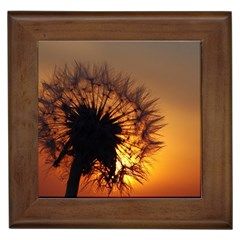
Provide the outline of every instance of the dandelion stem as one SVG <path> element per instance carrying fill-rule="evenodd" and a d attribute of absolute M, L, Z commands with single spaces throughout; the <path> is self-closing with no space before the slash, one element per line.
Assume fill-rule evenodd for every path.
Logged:
<path fill-rule="evenodd" d="M 71 167 L 69 176 L 68 180 L 67 185 L 65 196 L 67 198 L 73 198 L 77 197 L 78 190 L 80 182 L 80 178 L 82 173 L 83 168 L 82 159 L 78 156 L 76 156 L 73 161 Z"/>

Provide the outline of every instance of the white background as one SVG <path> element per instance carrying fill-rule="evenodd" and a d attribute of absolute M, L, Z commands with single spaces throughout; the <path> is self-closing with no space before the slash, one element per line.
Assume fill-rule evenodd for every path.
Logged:
<path fill-rule="evenodd" d="M 121 239 L 184 239 L 188 240 L 209 239 L 240 239 L 240 191 L 239 187 L 240 177 L 240 151 L 240 105 L 240 26 L 240 2 L 237 0 L 220 0 L 216 1 L 204 0 L 155 0 L 122 0 L 118 1 L 96 0 L 89 0 L 85 1 L 75 0 L 55 0 L 57 1 L 45 0 L 34 1 L 26 0 L 0 0 L 0 71 L 1 75 L 0 82 L 0 147 L 1 151 L 0 170 L 0 239 L 35 239 L 53 239 L 64 240 L 72 238 L 81 239 L 85 238 L 90 239 L 96 238 L 99 239 L 112 239 L 116 240 Z M 7 108 L 7 10 L 40 10 L 45 11 L 56 10 L 75 11 L 232 11 L 233 29 L 233 151 L 233 158 L 234 162 L 233 166 L 234 194 L 234 216 L 233 220 L 234 226 L 234 230 L 81 230 L 77 229 L 73 230 L 66 230 L 46 229 L 40 230 L 32 229 L 20 230 L 8 228 L 8 151 L 7 120 L 8 109 Z"/>

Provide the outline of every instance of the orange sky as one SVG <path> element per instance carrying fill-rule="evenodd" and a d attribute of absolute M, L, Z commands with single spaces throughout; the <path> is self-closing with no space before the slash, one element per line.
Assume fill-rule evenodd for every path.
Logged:
<path fill-rule="evenodd" d="M 165 143 L 165 147 L 155 154 L 153 166 L 150 170 L 149 180 L 142 185 L 138 183 L 133 183 L 134 190 L 131 194 L 132 197 L 199 197 L 201 192 L 200 186 L 201 178 L 201 144 L 200 99 L 200 42 L 196 41 L 177 41 L 171 41 L 167 42 L 159 41 L 136 42 L 130 41 L 123 42 L 87 41 L 39 41 L 39 81 L 46 80 L 52 73 L 55 66 L 62 66 L 66 63 L 72 63 L 74 59 L 84 63 L 91 63 L 102 64 L 106 62 L 118 72 L 125 72 L 131 74 L 131 77 L 136 81 L 136 85 L 140 85 L 144 84 L 150 91 L 153 98 L 160 98 L 159 105 L 159 109 L 162 114 L 166 116 L 165 120 L 168 125 L 161 130 L 163 137 L 161 138 Z M 64 196 L 66 184 L 58 179 L 55 172 L 48 170 L 49 166 L 44 165 L 44 156 L 39 156 L 39 196 L 47 197 L 57 197 Z M 95 193 L 90 189 L 80 190 L 78 194 L 79 197 L 95 196 L 106 196 L 106 193 Z"/>

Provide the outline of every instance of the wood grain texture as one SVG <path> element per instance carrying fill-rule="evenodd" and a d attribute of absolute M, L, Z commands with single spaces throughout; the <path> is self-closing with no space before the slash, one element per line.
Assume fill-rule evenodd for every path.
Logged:
<path fill-rule="evenodd" d="M 9 174 L 10 196 L 10 227 L 15 228 L 131 228 L 195 228 L 232 229 L 232 166 L 231 91 L 231 12 L 154 12 L 148 13 L 136 12 L 132 13 L 112 12 L 93 13 L 81 12 L 8 12 L 9 46 Z M 148 198 L 144 199 L 138 198 L 100 198 L 69 199 L 57 198 L 38 198 L 38 162 L 37 158 L 38 146 L 37 134 L 38 96 L 38 44 L 39 40 L 184 40 L 200 40 L 202 45 L 202 73 L 201 92 L 202 130 L 202 198 Z"/>

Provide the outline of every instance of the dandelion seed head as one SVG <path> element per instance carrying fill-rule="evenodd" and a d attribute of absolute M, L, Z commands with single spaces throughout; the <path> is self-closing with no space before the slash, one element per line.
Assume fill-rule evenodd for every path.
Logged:
<path fill-rule="evenodd" d="M 159 141 L 157 133 L 163 126 L 163 117 L 159 114 L 155 104 L 157 100 L 149 98 L 151 97 L 144 87 L 135 87 L 129 76 L 115 73 L 106 65 L 101 66 L 87 65 L 77 62 L 71 67 L 66 66 L 55 70 L 51 81 L 42 83 L 39 94 L 39 150 L 46 155 L 46 162 L 58 168 L 61 168 L 60 175 L 62 179 L 67 179 L 73 159 L 80 156 L 83 164 L 82 175 L 85 176 L 85 184 L 94 184 L 98 189 L 102 190 L 107 189 L 110 195 L 111 191 L 130 192 L 132 187 L 128 177 L 132 178 L 141 183 L 147 178 L 147 173 L 145 165 L 147 164 L 151 155 L 162 147 L 163 142 Z"/>

